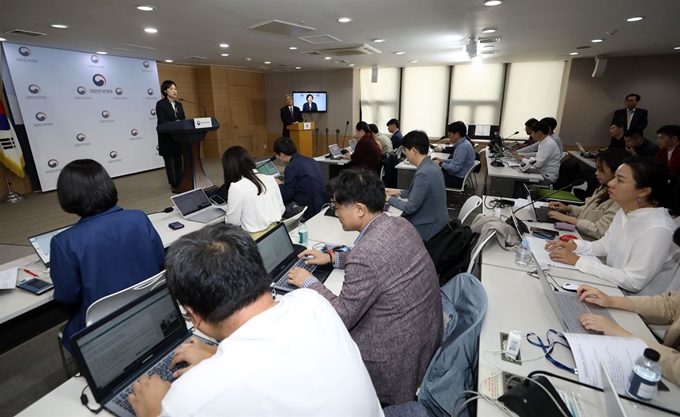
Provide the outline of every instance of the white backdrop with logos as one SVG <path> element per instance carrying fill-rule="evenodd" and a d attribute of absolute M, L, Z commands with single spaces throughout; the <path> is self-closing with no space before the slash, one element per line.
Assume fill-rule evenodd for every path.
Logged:
<path fill-rule="evenodd" d="M 155 103 L 161 98 L 156 62 L 8 43 L 3 44 L 4 55 L 33 154 L 42 191 L 55 190 L 59 172 L 64 165 L 75 159 L 90 158 L 101 163 L 112 177 L 163 167 L 163 159 L 158 155 L 157 144 Z"/>

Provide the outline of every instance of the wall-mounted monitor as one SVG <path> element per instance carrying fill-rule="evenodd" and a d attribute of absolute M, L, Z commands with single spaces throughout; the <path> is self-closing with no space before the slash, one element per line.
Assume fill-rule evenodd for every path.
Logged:
<path fill-rule="evenodd" d="M 301 111 L 306 113 L 321 112 L 327 112 L 327 93 L 318 91 L 295 91 L 291 94 L 293 95 L 294 106 L 299 107 Z"/>

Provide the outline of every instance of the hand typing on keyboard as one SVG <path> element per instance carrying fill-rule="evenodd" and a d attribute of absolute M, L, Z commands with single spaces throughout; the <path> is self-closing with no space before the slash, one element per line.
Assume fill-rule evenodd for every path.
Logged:
<path fill-rule="evenodd" d="M 579 256 L 574 254 L 573 251 L 576 250 L 576 245 L 573 241 L 565 242 L 558 240 L 548 241 L 545 247 L 549 254 L 551 260 L 564 263 L 568 265 L 575 265 L 580 258 Z"/>
<path fill-rule="evenodd" d="M 128 401 L 132 406 L 137 417 L 148 417 L 161 415 L 161 402 L 169 390 L 171 385 L 169 382 L 163 380 L 157 375 L 153 375 L 152 377 L 142 376 L 139 381 L 132 385 L 133 393 L 128 396 Z"/>
<path fill-rule="evenodd" d="M 169 367 L 172 371 L 172 377 L 176 379 L 202 361 L 213 356 L 217 350 L 217 346 L 211 346 L 204 343 L 192 336 L 187 342 L 176 349 Z"/>
<path fill-rule="evenodd" d="M 305 280 L 313 276 L 308 267 L 314 265 L 324 265 L 330 263 L 331 261 L 329 254 L 314 250 L 305 250 L 298 255 L 301 261 L 295 267 L 291 269 L 288 275 L 288 283 L 301 289 Z"/>

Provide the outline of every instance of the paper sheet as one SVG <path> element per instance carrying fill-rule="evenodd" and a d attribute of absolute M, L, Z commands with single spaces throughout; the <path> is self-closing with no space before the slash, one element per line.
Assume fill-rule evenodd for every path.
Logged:
<path fill-rule="evenodd" d="M 530 249 L 540 266 L 544 270 L 550 267 L 557 267 L 566 269 L 579 270 L 576 266 L 563 263 L 551 260 L 548 252 L 545 250 L 546 240 L 527 235 L 523 238 L 528 241 Z M 597 260 L 597 262 L 601 262 L 597 257 L 590 255 L 578 255 L 581 257 Z"/>
<path fill-rule="evenodd" d="M 585 383 L 602 388 L 600 362 L 602 361 L 611 377 L 615 388 L 620 394 L 624 394 L 627 390 L 629 378 L 632 372 L 634 363 L 643 353 L 647 346 L 641 339 L 585 334 L 564 333 L 571 348 L 578 373 L 579 381 Z"/>
<path fill-rule="evenodd" d="M 481 125 L 479 124 L 475 126 L 475 135 L 478 136 L 490 136 L 491 129 L 491 125 Z"/>
<path fill-rule="evenodd" d="M 4 271 L 0 271 L 0 289 L 12 289 L 16 287 L 16 282 L 17 278 L 18 268 L 14 267 Z"/>

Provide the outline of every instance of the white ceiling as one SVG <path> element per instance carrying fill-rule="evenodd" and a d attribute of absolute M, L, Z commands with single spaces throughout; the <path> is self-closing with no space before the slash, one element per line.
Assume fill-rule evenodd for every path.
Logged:
<path fill-rule="evenodd" d="M 359 67 L 384 66 L 440 65 L 465 61 L 461 48 L 469 37 L 500 36 L 503 40 L 494 46 L 498 52 L 488 62 L 509 62 L 564 59 L 579 46 L 591 46 L 578 57 L 609 56 L 631 56 L 680 53 L 680 27 L 677 22 L 680 11 L 680 0 L 506 0 L 501 6 L 489 7 L 483 5 L 482 0 L 157 0 L 1 0 L 0 5 L 0 36 L 10 42 L 91 52 L 105 51 L 113 55 L 159 60 L 172 59 L 177 63 L 196 65 L 219 65 L 265 71 L 294 70 L 295 65 L 307 70 L 344 68 L 348 66 L 301 54 L 319 47 L 292 37 L 255 32 L 246 28 L 273 18 L 318 29 L 312 35 L 329 34 L 341 40 L 340 46 L 367 44 L 380 50 L 381 54 L 343 58 Z M 5 33 L 14 29 L 42 32 L 48 36 L 33 38 Z M 151 47 L 130 52 L 112 49 L 125 44 Z M 155 12 L 137 11 L 135 5 L 148 4 L 157 7 Z M 495 34 L 483 35 L 480 31 L 486 27 L 499 28 Z M 626 19 L 635 16 L 645 16 L 641 22 L 627 23 Z M 341 16 L 352 17 L 352 22 L 343 24 L 336 21 Z M 158 33 L 151 35 L 142 31 L 146 27 L 158 28 Z M 69 29 L 56 29 L 49 26 L 56 23 L 69 25 Z M 187 56 L 205 56 L 208 60 L 189 60 Z M 604 42 L 597 44 L 589 42 L 595 38 L 604 38 Z M 385 43 L 372 43 L 377 38 L 387 39 Z M 220 43 L 230 44 L 229 48 L 219 48 Z M 618 31 L 608 36 L 607 31 Z"/>

